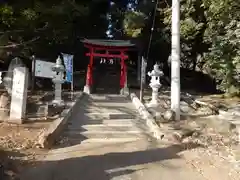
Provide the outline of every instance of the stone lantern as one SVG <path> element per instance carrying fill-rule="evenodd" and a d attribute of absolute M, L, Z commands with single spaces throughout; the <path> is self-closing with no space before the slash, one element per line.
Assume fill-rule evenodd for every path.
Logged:
<path fill-rule="evenodd" d="M 62 94 L 62 85 L 65 81 L 64 77 L 64 73 L 65 69 L 62 63 L 62 61 L 60 57 L 58 55 L 58 58 L 57 58 L 55 66 L 52 67 L 52 71 L 54 72 L 54 75 L 52 80 L 55 85 L 55 95 L 54 99 L 52 103 L 58 105 L 63 105 Z"/>
<path fill-rule="evenodd" d="M 153 70 L 150 72 L 148 72 L 148 76 L 150 76 L 151 77 L 150 84 L 149 84 L 152 89 L 152 98 L 148 105 L 146 106 L 151 107 L 157 107 L 159 105 L 158 98 L 158 91 L 161 86 L 160 79 L 161 76 L 163 76 L 163 72 L 159 69 L 159 65 L 157 64 L 155 64 Z"/>

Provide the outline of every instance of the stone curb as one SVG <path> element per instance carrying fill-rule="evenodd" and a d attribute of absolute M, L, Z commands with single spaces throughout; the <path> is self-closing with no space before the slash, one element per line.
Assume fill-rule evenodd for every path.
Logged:
<path fill-rule="evenodd" d="M 154 137 L 159 140 L 159 139 L 163 139 L 164 135 L 161 131 L 159 126 L 156 123 L 152 115 L 149 113 L 144 105 L 139 99 L 136 95 L 135 93 L 132 93 L 131 92 L 130 97 L 132 101 L 132 102 L 137 110 L 144 120 L 146 120 L 146 124 L 149 128 L 152 133 L 153 133 L 153 137 Z"/>
<path fill-rule="evenodd" d="M 81 92 L 73 103 L 72 101 L 71 104 L 69 108 L 64 110 L 61 114 L 59 118 L 55 120 L 54 121 L 47 129 L 41 132 L 38 138 L 38 142 L 37 142 L 36 146 L 40 148 L 50 148 L 59 136 L 61 132 L 67 123 L 71 116 L 75 111 L 77 111 L 78 104 L 82 101 L 81 100 L 85 95 L 85 93 Z"/>

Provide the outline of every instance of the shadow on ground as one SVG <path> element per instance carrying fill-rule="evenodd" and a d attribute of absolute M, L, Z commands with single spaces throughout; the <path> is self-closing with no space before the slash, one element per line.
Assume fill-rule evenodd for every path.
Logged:
<path fill-rule="evenodd" d="M 14 180 L 14 178 L 17 178 L 19 172 L 24 165 L 21 161 L 20 159 L 24 157 L 26 155 L 19 152 L 12 151 L 8 150 L 9 151 L 0 149 L 0 180 Z"/>
<path fill-rule="evenodd" d="M 141 151 L 127 152 L 118 152 L 96 155 L 92 155 L 80 157 L 79 156 L 82 156 L 81 152 L 77 152 L 77 150 L 73 152 L 65 152 L 69 155 L 60 155 L 61 158 L 66 157 L 66 159 L 55 161 L 51 161 L 39 162 L 37 166 L 33 168 L 33 167 L 30 168 L 22 174 L 21 179 L 28 180 L 33 180 L 31 179 L 40 180 L 77 180 L 81 179 L 86 180 L 109 180 L 118 177 L 125 179 L 125 178 L 121 176 L 131 176 L 132 173 L 138 173 L 138 171 L 142 171 L 142 174 L 146 170 L 156 167 L 161 170 L 173 171 L 181 167 L 176 164 L 173 165 L 169 163 L 164 165 L 160 164 L 163 161 L 174 159 L 179 159 L 182 157 L 178 153 L 185 150 L 186 145 L 191 149 L 197 148 L 200 145 L 194 144 L 190 145 L 183 144 L 179 145 L 172 145 L 168 147 L 161 148 L 149 149 Z M 73 155 L 79 154 L 77 158 L 67 158 L 71 156 L 69 154 Z M 154 173 L 161 174 L 161 172 L 156 172 L 156 168 Z"/>

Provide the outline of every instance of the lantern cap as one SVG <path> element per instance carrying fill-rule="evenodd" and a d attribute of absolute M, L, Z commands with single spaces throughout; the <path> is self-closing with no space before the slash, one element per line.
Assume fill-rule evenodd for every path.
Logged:
<path fill-rule="evenodd" d="M 52 68 L 53 71 L 60 72 L 64 72 L 65 71 L 65 67 L 63 66 L 62 61 L 59 55 L 57 59 L 56 58 L 56 63 Z"/>
<path fill-rule="evenodd" d="M 159 69 L 159 65 L 156 63 L 154 66 L 152 71 L 147 74 L 150 76 L 162 76 L 163 74 L 163 72 Z"/>

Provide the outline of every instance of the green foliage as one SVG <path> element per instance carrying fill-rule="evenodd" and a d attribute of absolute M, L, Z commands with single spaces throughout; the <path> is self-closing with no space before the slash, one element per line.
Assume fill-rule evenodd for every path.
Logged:
<path fill-rule="evenodd" d="M 188 68 L 194 70 L 199 70 L 209 74 L 217 81 L 220 89 L 231 93 L 234 88 L 234 92 L 239 91 L 240 87 L 240 3 L 235 0 L 181 0 L 181 7 L 180 31 L 181 35 L 181 63 L 182 67 Z M 170 38 L 166 39 L 165 37 L 169 37 L 171 34 L 171 6 L 169 5 L 171 1 L 170 0 L 159 4 L 158 8 L 160 16 L 157 20 L 165 25 L 157 33 L 162 35 L 160 36 L 153 36 L 155 42 L 157 37 L 160 41 L 164 39 L 170 44 Z M 133 28 L 129 26 L 127 28 L 130 33 L 132 28 L 133 30 L 137 25 L 135 24 Z M 147 1 L 149 5 L 153 2 Z M 144 27 L 140 22 L 139 26 Z"/>
<path fill-rule="evenodd" d="M 2 24 L 8 27 L 12 24 L 14 23 L 15 19 L 13 16 L 13 8 L 10 6 L 6 5 L 2 5 L 1 7 L 0 5 L 0 16 L 1 24 Z"/>
<path fill-rule="evenodd" d="M 53 0 L 50 1 L 42 0 L 33 1 L 28 0 L 24 1 L 11 1 L 7 3 L 3 3 L 0 6 L 0 59 L 2 59 L 4 54 L 8 52 L 15 53 L 24 53 L 28 51 L 38 52 L 39 51 L 49 53 L 48 50 L 55 48 L 56 50 L 59 46 L 72 47 L 77 40 L 77 36 L 82 33 L 84 38 L 84 33 L 90 34 L 93 30 L 92 25 L 90 7 L 92 8 L 92 1 L 80 1 L 59 0 L 61 1 Z M 99 12 L 95 10 L 96 17 L 95 19 L 99 18 L 98 20 L 100 24 Z M 80 23 L 82 23 L 80 28 L 84 30 L 77 30 Z M 85 27 L 89 29 L 85 31 Z"/>
<path fill-rule="evenodd" d="M 210 5 L 209 1 L 204 1 L 203 4 L 207 21 L 207 28 L 205 32 L 204 37 L 205 42 L 211 44 L 209 51 L 205 53 L 205 57 L 207 61 L 205 65 L 211 68 L 211 72 L 215 78 L 219 81 L 219 88 L 227 92 L 231 93 L 232 89 L 236 89 L 236 91 L 239 91 L 240 85 L 239 67 L 240 61 L 240 4 L 233 0 L 222 0 L 220 1 L 212 0 Z"/>
<path fill-rule="evenodd" d="M 125 11 L 124 13 L 123 28 L 126 36 L 134 38 L 138 38 L 142 35 L 144 28 L 146 28 L 148 23 L 151 18 L 150 19 L 151 14 L 150 12 L 152 11 L 155 5 L 156 4 L 151 1 L 139 0 L 137 9 L 134 11 Z"/>
<path fill-rule="evenodd" d="M 38 17 L 37 12 L 32 9 L 28 8 L 26 9 L 24 9 L 21 14 L 25 19 L 27 21 L 33 21 L 37 19 Z"/>
<path fill-rule="evenodd" d="M 129 36 L 133 37 L 137 37 L 141 34 L 143 27 L 144 29 L 145 24 L 145 20 L 146 16 L 141 12 L 133 11 L 127 11 L 125 14 L 125 15 L 123 23 L 125 33 Z"/>

